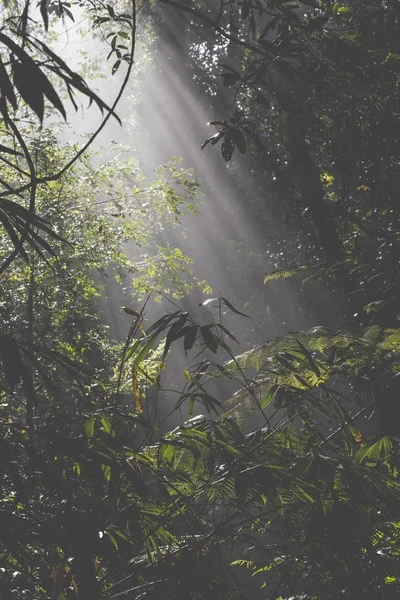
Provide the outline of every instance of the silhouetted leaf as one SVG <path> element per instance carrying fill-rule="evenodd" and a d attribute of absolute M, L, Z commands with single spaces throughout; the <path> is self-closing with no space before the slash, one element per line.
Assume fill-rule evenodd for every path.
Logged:
<path fill-rule="evenodd" d="M 207 139 L 205 141 L 201 146 L 201 150 L 210 143 L 212 144 L 210 145 L 215 145 L 219 140 L 223 138 L 226 132 L 226 130 L 223 130 L 219 132 Z"/>
<path fill-rule="evenodd" d="M 222 302 L 233 312 L 237 314 L 246 318 L 250 318 L 249 316 L 243 313 L 234 307 L 226 298 L 222 297 L 221 298 Z"/>
<path fill-rule="evenodd" d="M 22 98 L 39 118 L 40 122 L 43 122 L 44 112 L 44 99 L 43 95 L 37 86 L 35 80 L 34 75 L 27 64 L 20 62 L 14 62 L 13 69 L 14 83 Z"/>
<path fill-rule="evenodd" d="M 196 339 L 198 330 L 198 326 L 195 324 L 188 327 L 186 332 L 185 335 L 183 345 L 184 343 L 184 348 L 186 355 L 188 350 L 192 349 Z"/>
<path fill-rule="evenodd" d="M 236 129 L 234 129 L 233 131 L 232 129 L 233 135 L 233 140 L 235 144 L 239 150 L 241 154 L 245 154 L 246 152 L 246 142 L 245 138 L 243 134 L 240 130 Z"/>
<path fill-rule="evenodd" d="M 218 341 L 215 337 L 208 326 L 201 326 L 200 328 L 200 332 L 206 345 L 213 353 L 217 353 L 218 345 Z"/>
<path fill-rule="evenodd" d="M 122 124 L 120 119 L 116 113 L 105 103 L 102 100 L 102 99 L 89 88 L 84 80 L 81 76 L 70 69 L 67 64 L 42 41 L 30 38 L 30 42 L 38 49 L 44 52 L 51 58 L 54 63 L 54 65 L 47 64 L 47 68 L 53 71 L 58 77 L 62 79 L 67 86 L 68 93 L 76 110 L 78 108 L 73 97 L 73 88 L 89 98 L 90 104 L 94 101 L 101 111 L 102 112 L 106 111 L 111 113 L 117 120 L 120 124 Z"/>
<path fill-rule="evenodd" d="M 178 320 L 171 326 L 166 338 L 165 347 L 163 355 L 163 360 L 164 360 L 173 341 L 175 341 L 181 337 L 182 333 L 181 331 L 186 322 L 188 318 L 188 313 L 184 311 L 180 316 Z"/>
<path fill-rule="evenodd" d="M 147 334 L 160 333 L 165 330 L 169 323 L 173 320 L 183 311 L 179 310 L 173 313 L 167 314 L 162 317 L 152 324 L 147 330 Z"/>
<path fill-rule="evenodd" d="M 9 148 L 1 144 L 0 145 L 0 152 L 6 153 L 9 154 L 16 156 L 23 156 L 23 154 L 22 153 L 11 148 Z"/>
<path fill-rule="evenodd" d="M 48 4 L 48 0 L 41 0 L 40 3 L 40 11 L 43 21 L 46 33 L 48 31 L 49 21 L 48 16 L 48 12 L 47 8 Z"/>
<path fill-rule="evenodd" d="M 119 68 L 121 64 L 121 60 L 119 59 L 113 64 L 112 69 L 112 75 L 114 75 Z"/>
<path fill-rule="evenodd" d="M 136 311 L 128 307 L 123 307 L 124 312 L 132 316 L 139 318 L 140 316 L 140 314 Z"/>
<path fill-rule="evenodd" d="M 42 122 L 43 117 L 42 102 L 44 105 L 43 95 L 47 97 L 52 104 L 62 115 L 66 120 L 66 115 L 64 107 L 58 95 L 53 86 L 32 58 L 21 48 L 6 35 L 0 32 L 0 41 L 7 45 L 10 49 L 18 58 L 20 62 L 15 62 L 13 65 L 14 77 L 14 82 L 24 99 L 38 116 Z M 26 82 L 21 81 L 25 73 Z M 16 72 L 14 68 L 19 65 Z M 17 76 L 18 84 L 15 80 Z M 29 85 L 33 88 L 29 90 Z M 41 95 L 41 101 L 38 100 Z"/>
<path fill-rule="evenodd" d="M 226 162 L 229 162 L 231 159 L 234 151 L 235 145 L 232 139 L 232 136 L 228 137 L 227 133 L 221 147 L 221 152 L 223 157 Z"/>
<path fill-rule="evenodd" d="M 0 57 L 0 88 L 3 96 L 8 99 L 15 111 L 17 107 L 17 103 L 12 84 L 9 78 L 8 74 Z"/>

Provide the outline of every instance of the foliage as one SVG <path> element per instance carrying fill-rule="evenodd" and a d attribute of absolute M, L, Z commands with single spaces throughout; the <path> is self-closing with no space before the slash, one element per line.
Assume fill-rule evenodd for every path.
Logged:
<path fill-rule="evenodd" d="M 210 124 L 218 130 L 202 146 L 218 144 L 225 160 L 234 160 L 238 152 L 253 156 L 252 165 L 271 174 L 281 202 L 287 205 L 286 218 L 297 232 L 297 247 L 310 258 L 326 261 L 330 266 L 345 260 L 390 261 L 395 248 L 398 223 L 396 141 L 398 137 L 398 2 L 371 1 L 365 6 L 355 2 L 316 2 L 304 3 L 271 1 L 215 3 L 204 1 L 194 5 L 180 0 L 160 0 L 161 7 L 172 6 L 179 15 L 187 15 L 186 24 L 192 40 L 192 63 L 199 80 L 207 81 L 215 97 L 217 114 L 226 114 Z"/>
<path fill-rule="evenodd" d="M 70 95 L 80 91 L 109 115 L 115 114 L 37 36 L 45 36 L 51 20 L 64 24 L 75 17 L 69 3 L 39 2 L 40 23 L 30 3 L 8 2 L 3 9 L 0 81 L 3 123 L 0 156 L 3 166 L 0 197 L 2 273 L 0 355 L 3 369 L 0 388 L 1 468 L 1 595 L 6 599 L 29 597 L 37 599 L 166 598 L 253 598 L 261 594 L 274 599 L 397 598 L 400 593 L 399 550 L 399 412 L 398 235 L 396 211 L 397 69 L 396 26 L 388 17 L 399 15 L 395 2 L 374 2 L 364 9 L 356 3 L 303 2 L 301 7 L 276 0 L 229 1 L 213 19 L 209 4 L 162 0 L 158 3 L 185 11 L 215 35 L 214 54 L 225 53 L 238 62 L 225 66 L 221 77 L 226 87 L 236 86 L 234 115 L 215 124 L 221 129 L 208 145 L 220 143 L 224 159 L 257 149 L 295 205 L 302 204 L 314 230 L 310 263 L 267 275 L 268 286 L 281 276 L 319 277 L 341 292 L 355 316 L 346 326 L 293 332 L 236 356 L 236 337 L 222 324 L 222 307 L 244 320 L 246 316 L 223 297 L 211 298 L 187 311 L 177 308 L 149 325 L 145 320 L 148 298 L 141 307 L 125 308 L 132 321 L 124 347 L 114 347 L 93 311 L 99 291 L 93 271 L 128 271 L 139 294 L 175 288 L 178 297 L 194 284 L 177 281 L 176 274 L 188 261 L 178 250 L 162 247 L 157 237 L 164 227 L 178 224 L 180 215 L 193 209 L 198 187 L 192 173 L 179 169 L 176 160 L 156 171 L 154 181 L 141 182 L 133 164 L 118 157 L 96 169 L 84 148 L 59 148 L 52 138 L 26 124 L 20 115 L 43 119 L 45 101 L 64 117 L 64 104 L 56 88 L 62 79 Z M 147 417 L 150 402 L 162 400 L 165 368 L 178 341 L 193 364 L 184 371 L 185 387 L 176 395 L 176 409 L 187 410 L 188 419 L 172 431 L 158 430 Z M 109 37 L 113 73 L 127 60 L 129 75 L 133 57 L 119 42 L 135 35 L 136 7 L 129 14 L 108 4 L 79 2 Z M 149 251 L 137 262 L 128 260 L 124 245 L 128 238 Z M 244 434 L 240 419 L 257 414 L 255 432 Z M 237 391 L 226 402 L 219 393 L 218 383 Z M 156 258 L 151 257 L 153 238 L 158 246 Z M 318 245 L 326 252 L 324 258 L 314 251 Z M 37 87 L 25 85 L 34 75 Z"/>

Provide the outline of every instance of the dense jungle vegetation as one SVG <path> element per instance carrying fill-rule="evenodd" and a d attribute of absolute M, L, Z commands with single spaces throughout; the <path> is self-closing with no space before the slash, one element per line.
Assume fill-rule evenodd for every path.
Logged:
<path fill-rule="evenodd" d="M 0 314 L 2 319 L 0 338 L 0 596 L 6 600 L 213 599 L 317 600 L 400 599 L 400 339 L 399 316 L 400 282 L 400 4 L 395 0 L 120 0 L 108 3 L 97 0 L 4 0 L 0 5 Z M 138 167 L 139 161 L 116 142 L 105 157 L 95 146 L 111 122 L 120 127 L 119 101 L 135 80 L 135 44 L 141 43 L 148 61 L 158 34 L 173 38 L 180 56 L 217 114 L 209 139 L 203 139 L 203 153 L 217 150 L 222 166 L 239 170 L 257 221 L 270 210 L 289 232 L 269 245 L 277 269 L 265 273 L 265 289 L 279 289 L 283 279 L 293 281 L 293 291 L 308 290 L 310 301 L 323 290 L 324 305 L 312 328 L 270 338 L 266 328 L 265 343 L 240 352 L 234 325 L 263 327 L 262 316 L 249 312 L 225 294 L 213 297 L 206 281 L 196 279 L 196 266 L 181 250 L 161 241 L 160 232 L 178 227 L 185 214 L 195 214 L 201 193 L 195 170 L 183 169 L 176 158 L 149 174 Z M 93 82 L 90 60 L 81 72 L 57 37 L 75 26 L 83 17 L 108 58 L 97 57 L 115 99 L 107 103 Z M 101 315 L 101 303 L 110 280 L 132 297 L 123 314 L 127 325 L 123 341 L 113 339 Z M 178 351 L 186 357 L 182 389 L 172 392 L 180 424 L 174 428 L 155 416 L 171 385 L 173 358 Z M 92 104 L 103 118 L 88 136 L 66 143 L 63 123 Z M 151 320 L 146 313 L 155 297 L 164 299 L 162 316 Z M 252 198 L 253 182 L 266 176 L 270 184 Z M 238 263 L 250 307 L 254 291 Z M 203 293 L 203 301 L 188 309 L 193 292 Z M 249 419 L 256 424 L 251 434 L 242 426 Z M 135 246 L 137 259 L 131 260 L 127 244 Z"/>

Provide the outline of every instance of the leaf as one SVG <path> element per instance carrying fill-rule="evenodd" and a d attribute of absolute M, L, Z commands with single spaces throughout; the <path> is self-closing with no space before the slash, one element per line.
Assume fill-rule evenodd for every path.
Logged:
<path fill-rule="evenodd" d="M 198 325 L 195 324 L 188 327 L 186 332 L 185 335 L 183 344 L 184 346 L 185 353 L 187 356 L 187 351 L 191 349 L 192 349 L 193 346 L 196 340 L 198 329 Z"/>
<path fill-rule="evenodd" d="M 261 403 L 261 408 L 263 409 L 267 407 L 273 399 L 279 387 L 276 383 L 269 388 L 268 392 L 264 398 Z"/>
<path fill-rule="evenodd" d="M 46 66 L 65 82 L 71 101 L 77 111 L 77 105 L 73 96 L 72 87 L 88 97 L 90 101 L 90 105 L 94 101 L 103 114 L 104 110 L 111 113 L 118 122 L 122 124 L 121 120 L 115 112 L 102 101 L 100 97 L 91 90 L 80 75 L 72 71 L 64 61 L 47 46 L 44 42 L 30 38 L 30 42 L 38 49 L 44 52 L 50 58 L 55 62 L 55 67 L 49 64 Z"/>
<path fill-rule="evenodd" d="M 175 458 L 176 453 L 176 449 L 174 445 L 166 442 L 161 442 L 158 450 L 157 459 L 160 467 L 164 462 L 167 466 L 172 466 Z"/>
<path fill-rule="evenodd" d="M 234 307 L 226 298 L 222 297 L 221 298 L 222 302 L 233 312 L 236 314 L 237 314 L 246 318 L 250 318 L 249 316 L 243 313 Z"/>
<path fill-rule="evenodd" d="M 4 227 L 14 247 L 19 253 L 23 257 L 27 264 L 29 264 L 29 258 L 22 245 L 18 236 L 17 232 L 10 221 L 10 216 L 6 214 L 2 214 L 2 212 L 0 209 L 0 220 Z"/>
<path fill-rule="evenodd" d="M 1 144 L 0 145 L 0 152 L 6 153 L 9 154 L 16 156 L 22 156 L 24 155 L 20 152 L 13 149 L 7 147 Z"/>
<path fill-rule="evenodd" d="M 300 499 L 307 504 L 308 503 L 313 503 L 315 502 L 314 498 L 307 493 L 304 489 L 298 486 L 295 486 L 292 490 L 295 495 Z"/>
<path fill-rule="evenodd" d="M 115 538 L 110 532 L 111 531 L 105 531 L 105 532 L 107 536 L 110 540 L 115 549 L 118 551 L 119 547 L 118 548 L 118 544 Z"/>
<path fill-rule="evenodd" d="M 162 360 L 164 360 L 172 343 L 181 337 L 181 331 L 188 318 L 188 312 L 182 312 L 178 320 L 171 326 L 166 338 L 165 347 Z"/>
<path fill-rule="evenodd" d="M 234 150 L 235 146 L 232 140 L 232 135 L 229 139 L 226 133 L 225 138 L 223 144 L 222 142 L 221 151 L 222 155 L 225 161 L 228 162 L 231 160 Z"/>
<path fill-rule="evenodd" d="M 104 414 L 101 418 L 101 423 L 104 429 L 108 434 L 111 433 L 112 428 L 110 420 Z"/>
<path fill-rule="evenodd" d="M 232 132 L 232 138 L 235 144 L 239 150 L 241 154 L 245 154 L 246 152 L 246 141 L 244 136 L 242 132 L 238 129 L 233 129 Z"/>
<path fill-rule="evenodd" d="M 228 337 L 234 341 L 239 344 L 239 342 L 237 338 L 223 325 L 219 323 L 215 323 L 214 326 L 224 332 Z"/>
<path fill-rule="evenodd" d="M 123 307 L 123 311 L 128 314 L 137 318 L 141 317 L 140 316 L 140 314 L 136 311 L 128 307 Z"/>
<path fill-rule="evenodd" d="M 320 370 L 319 369 L 310 353 L 307 349 L 300 341 L 301 340 L 297 340 L 297 342 L 300 348 L 307 359 L 311 368 L 315 374 L 319 377 L 321 376 Z"/>
<path fill-rule="evenodd" d="M 103 473 L 104 477 L 106 481 L 110 481 L 111 473 L 111 469 L 110 465 L 106 465 L 104 464 L 100 466 Z"/>
<path fill-rule="evenodd" d="M 226 132 L 226 129 L 224 129 L 207 139 L 205 141 L 201 146 L 201 150 L 203 150 L 207 145 L 207 144 L 211 143 L 211 145 L 215 145 L 222 138 L 223 138 Z"/>
<path fill-rule="evenodd" d="M 202 326 L 201 328 L 200 326 L 200 332 L 206 345 L 213 353 L 217 353 L 218 346 L 218 342 L 217 340 L 210 330 L 210 328 L 206 326 Z"/>
<path fill-rule="evenodd" d="M 121 59 L 119 59 L 113 64 L 112 69 L 112 75 L 114 75 L 117 71 L 119 68 L 121 64 Z"/>
<path fill-rule="evenodd" d="M 16 111 L 17 103 L 13 88 L 7 72 L 2 61 L 0 56 L 0 88 L 3 96 L 7 98 Z"/>
<path fill-rule="evenodd" d="M 93 414 L 92 416 L 91 414 L 89 418 L 86 422 L 84 428 L 85 426 L 85 431 L 86 435 L 89 440 L 93 437 L 94 433 L 94 428 L 95 422 Z"/>
<path fill-rule="evenodd" d="M 48 30 L 49 23 L 47 6 L 48 4 L 48 0 L 41 0 L 40 3 L 40 11 L 43 21 L 46 33 Z"/>
<path fill-rule="evenodd" d="M 44 112 L 44 98 L 32 75 L 34 75 L 27 64 L 20 62 L 14 62 L 13 69 L 14 83 L 22 98 L 38 117 L 41 123 L 43 122 Z"/>
<path fill-rule="evenodd" d="M 173 313 L 167 314 L 160 318 L 147 329 L 147 334 L 155 333 L 156 334 L 160 333 L 166 329 L 169 323 L 179 315 L 183 311 L 179 310 Z"/>
<path fill-rule="evenodd" d="M 153 334 L 145 345 L 134 360 L 134 364 L 137 366 L 140 366 L 142 362 L 146 359 L 150 351 L 154 346 L 157 340 L 157 334 Z M 138 346 L 137 343 L 133 344 L 136 350 Z M 139 343 L 143 341 L 138 339 Z M 128 351 L 125 356 L 128 357 Z"/>
<path fill-rule="evenodd" d="M 205 300 L 197 305 L 198 306 L 206 306 L 210 304 L 219 300 L 219 298 L 209 298 Z"/>
<path fill-rule="evenodd" d="M 277 270 L 269 273 L 266 273 L 264 277 L 264 284 L 272 280 L 290 278 L 294 276 L 298 275 L 304 271 L 310 270 L 313 267 L 309 265 L 298 265 L 300 266 L 295 266 Z"/>
<path fill-rule="evenodd" d="M 44 94 L 53 105 L 62 115 L 66 120 L 66 115 L 64 107 L 58 95 L 53 86 L 32 58 L 21 48 L 16 44 L 5 34 L 0 32 L 0 40 L 9 47 L 14 54 L 18 57 L 20 62 L 16 62 L 12 65 L 14 71 L 16 63 L 22 65 L 24 69 L 17 67 L 18 73 L 19 84 L 24 90 L 26 98 L 16 84 L 23 98 L 32 108 L 42 122 L 43 118 L 43 111 L 40 111 L 39 103 L 37 99 L 39 95 L 42 96 L 42 103 Z M 27 98 L 32 98 L 33 103 L 39 108 L 39 113 L 34 109 Z M 22 82 L 23 71 L 25 73 L 27 80 L 24 85 Z M 28 90 L 28 82 L 34 89 Z M 14 73 L 14 83 L 15 81 L 15 71 Z M 42 113 L 42 118 L 39 117 Z"/>
<path fill-rule="evenodd" d="M 365 458 L 369 458 L 376 462 L 378 461 L 381 455 L 382 450 L 384 450 L 386 456 L 390 453 L 392 445 L 391 439 L 385 436 L 376 442 L 368 446 L 363 447 L 358 450 L 355 455 L 354 459 L 356 464 L 361 464 Z"/>

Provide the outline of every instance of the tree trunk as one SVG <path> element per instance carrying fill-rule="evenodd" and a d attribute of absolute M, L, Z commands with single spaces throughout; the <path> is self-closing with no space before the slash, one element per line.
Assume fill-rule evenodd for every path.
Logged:
<path fill-rule="evenodd" d="M 308 209 L 308 213 L 316 232 L 318 242 L 323 250 L 329 265 L 337 263 L 344 259 L 344 250 L 337 231 L 336 225 L 330 216 L 323 198 L 323 190 L 320 179 L 320 170 L 314 163 L 310 155 L 310 151 L 305 139 L 304 134 L 298 121 L 294 118 L 289 120 L 287 131 L 287 147 L 292 159 L 298 185 L 304 207 Z"/>

